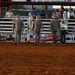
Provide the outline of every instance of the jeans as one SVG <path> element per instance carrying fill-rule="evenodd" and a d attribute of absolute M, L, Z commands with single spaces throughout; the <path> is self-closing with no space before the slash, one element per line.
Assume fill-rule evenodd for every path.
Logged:
<path fill-rule="evenodd" d="M 35 44 L 39 43 L 40 36 L 40 32 L 39 31 L 35 31 Z"/>
<path fill-rule="evenodd" d="M 21 38 L 21 34 L 19 34 L 16 30 L 15 36 L 16 34 L 15 39 L 15 43 L 18 43 L 16 44 L 20 43 Z"/>
<path fill-rule="evenodd" d="M 61 30 L 60 35 L 60 39 L 61 43 L 64 43 L 65 45 L 66 41 L 66 30 Z"/>
<path fill-rule="evenodd" d="M 57 31 L 52 31 L 53 43 L 53 44 L 57 45 L 58 33 Z"/>

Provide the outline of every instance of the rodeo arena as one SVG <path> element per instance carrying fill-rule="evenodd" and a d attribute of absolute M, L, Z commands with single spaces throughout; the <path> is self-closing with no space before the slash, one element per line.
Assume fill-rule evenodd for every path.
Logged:
<path fill-rule="evenodd" d="M 0 75 L 75 75 L 75 0 L 0 0 Z M 15 30 L 20 29 L 17 31 Z M 52 30 L 54 29 L 55 31 Z M 37 21 L 38 20 L 40 21 Z"/>

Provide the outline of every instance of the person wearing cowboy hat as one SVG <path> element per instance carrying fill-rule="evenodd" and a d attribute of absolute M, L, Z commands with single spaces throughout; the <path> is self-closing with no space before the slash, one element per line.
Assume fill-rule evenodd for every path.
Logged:
<path fill-rule="evenodd" d="M 41 17 L 37 16 L 36 17 L 36 18 L 34 22 L 33 21 L 32 31 L 34 31 L 35 39 L 35 45 L 38 45 L 40 38 L 40 33 L 43 29 L 43 26 L 41 20 L 39 18 Z"/>
<path fill-rule="evenodd" d="M 18 15 L 17 15 L 15 20 L 13 24 L 13 32 L 16 34 L 15 39 L 15 45 L 20 43 L 21 37 L 21 32 L 22 32 L 24 28 L 24 24 L 22 20 L 20 20 L 20 16 Z"/>
<path fill-rule="evenodd" d="M 53 42 L 54 45 L 57 45 L 58 36 L 58 32 L 60 32 L 60 23 L 59 18 L 58 20 L 55 14 L 52 16 L 52 20 L 50 22 L 50 31 L 52 32 Z"/>

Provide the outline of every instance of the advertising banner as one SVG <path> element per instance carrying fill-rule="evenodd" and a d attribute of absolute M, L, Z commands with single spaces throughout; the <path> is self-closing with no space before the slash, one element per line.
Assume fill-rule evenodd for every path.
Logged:
<path fill-rule="evenodd" d="M 40 34 L 40 42 L 52 42 L 53 41 L 52 38 L 52 34 Z M 31 34 L 30 37 L 30 42 L 34 42 L 35 40 L 34 41 L 35 37 L 34 34 Z M 58 36 L 58 41 L 60 38 L 60 36 Z"/>
<path fill-rule="evenodd" d="M 48 43 L 46 42 L 52 43 L 53 40 L 52 35 L 53 34 L 41 34 L 40 37 L 40 42 L 41 42 Z M 3 41 L 10 42 L 14 41 L 15 37 L 15 34 L 10 35 L 6 34 L 7 35 L 0 35 L 0 41 Z M 66 43 L 75 43 L 75 34 L 73 33 L 71 34 L 66 34 Z M 22 34 L 21 37 L 21 42 L 27 42 L 27 35 L 26 34 Z M 35 38 L 34 34 L 31 34 L 30 37 L 30 42 L 35 42 Z M 60 35 L 58 35 L 58 41 L 60 44 Z"/>
<path fill-rule="evenodd" d="M 53 41 L 52 36 L 51 34 L 41 34 L 40 37 L 40 42 L 52 42 Z M 66 43 L 75 43 L 75 34 L 66 34 Z M 30 37 L 30 42 L 34 42 L 35 37 L 34 34 L 31 34 Z M 60 35 L 58 35 L 58 42 L 60 42 Z"/>
<path fill-rule="evenodd" d="M 66 42 L 69 43 L 75 43 L 75 34 L 67 34 L 66 37 Z"/>

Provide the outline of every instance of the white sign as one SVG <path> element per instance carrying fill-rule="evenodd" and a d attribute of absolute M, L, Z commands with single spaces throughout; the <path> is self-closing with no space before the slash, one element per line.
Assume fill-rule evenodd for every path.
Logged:
<path fill-rule="evenodd" d="M 69 43 L 75 43 L 75 34 L 67 34 L 66 37 L 66 42 Z"/>

